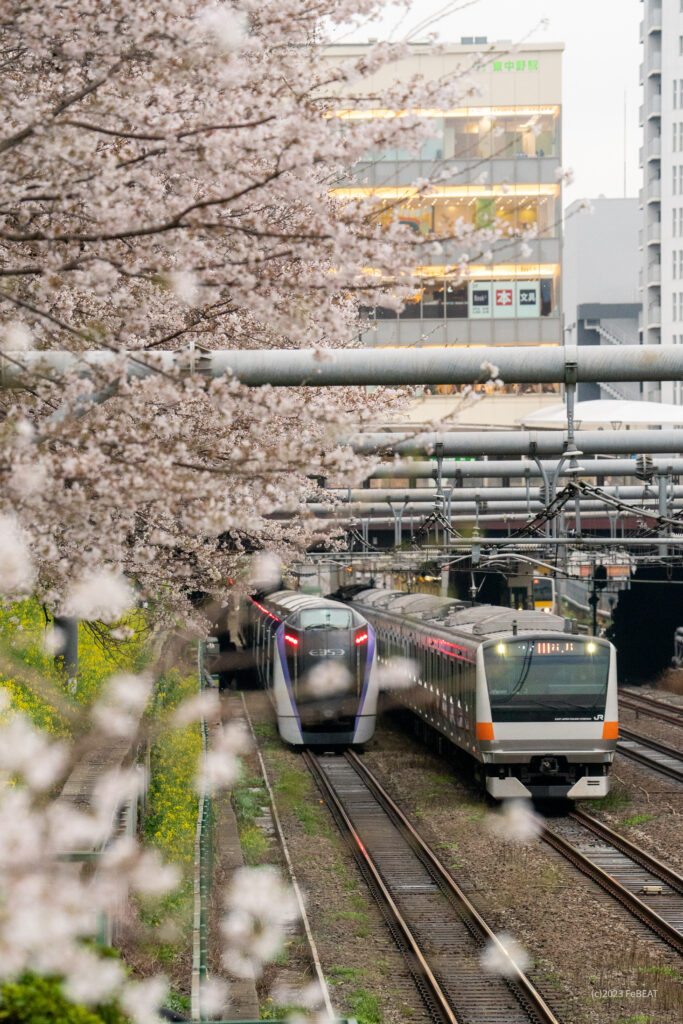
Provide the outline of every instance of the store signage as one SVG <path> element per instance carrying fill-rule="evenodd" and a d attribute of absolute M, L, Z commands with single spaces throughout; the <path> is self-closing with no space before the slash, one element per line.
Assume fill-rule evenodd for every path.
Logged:
<path fill-rule="evenodd" d="M 540 281 L 521 281 L 516 283 L 516 316 L 522 318 L 536 317 L 540 316 Z"/>
<path fill-rule="evenodd" d="M 496 318 L 514 318 L 516 314 L 515 289 L 515 281 L 502 281 L 492 283 L 493 301 L 493 316 Z"/>
<path fill-rule="evenodd" d="M 468 313 L 470 318 L 534 318 L 540 316 L 540 280 L 525 281 L 470 282 L 468 288 Z"/>
<path fill-rule="evenodd" d="M 491 292 L 492 286 L 490 282 L 469 282 L 469 316 L 472 318 L 490 318 L 492 314 L 491 305 Z"/>
<path fill-rule="evenodd" d="M 501 61 L 503 60 L 494 61 L 492 66 L 494 71 L 498 72 L 503 71 L 539 71 L 538 60 L 533 59 L 531 60 L 511 60 Z"/>

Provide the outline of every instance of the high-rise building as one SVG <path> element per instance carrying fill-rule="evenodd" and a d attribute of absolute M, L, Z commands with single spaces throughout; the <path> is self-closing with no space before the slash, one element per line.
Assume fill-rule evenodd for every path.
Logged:
<path fill-rule="evenodd" d="M 565 210 L 563 272 L 563 307 L 565 340 L 568 344 L 617 346 L 638 344 L 639 318 L 641 311 L 638 281 L 640 256 L 637 243 L 641 217 L 637 198 L 606 198 L 602 196 L 589 201 L 577 200 Z M 644 385 L 638 382 L 583 382 L 578 385 L 579 400 L 606 399 L 636 400 L 641 398 Z"/>
<path fill-rule="evenodd" d="M 644 344 L 683 343 L 683 0 L 643 0 L 641 83 L 644 89 L 640 120 L 644 132 L 640 163 L 643 170 L 641 247 L 642 251 L 642 340 Z M 683 386 L 680 381 L 647 384 L 644 397 L 680 404 L 683 399 Z"/>
<path fill-rule="evenodd" d="M 459 344 L 562 344 L 561 299 L 561 68 L 562 44 L 538 44 L 518 50 L 509 43 L 489 44 L 485 38 L 469 37 L 434 56 L 426 44 L 412 43 L 408 57 L 377 74 L 368 87 L 376 98 L 391 79 L 419 74 L 430 80 L 446 75 L 468 75 L 476 90 L 464 106 L 448 110 L 423 110 L 416 113 L 433 123 L 434 135 L 417 154 L 398 150 L 368 154 L 337 193 L 347 197 L 377 197 L 378 216 L 395 217 L 421 235 L 446 233 L 459 223 L 474 229 L 498 229 L 501 235 L 481 252 L 460 242 L 445 242 L 438 260 L 417 269 L 422 285 L 400 313 L 385 307 L 364 310 L 362 337 L 371 346 L 437 346 Z M 358 104 L 332 112 L 341 120 L 395 116 L 397 112 L 385 110 L 379 105 Z M 366 49 L 361 44 L 330 46 L 329 58 L 356 57 Z M 417 193 L 412 183 L 421 179 L 439 182 Z M 457 268 L 468 248 L 469 265 L 464 279 Z"/>

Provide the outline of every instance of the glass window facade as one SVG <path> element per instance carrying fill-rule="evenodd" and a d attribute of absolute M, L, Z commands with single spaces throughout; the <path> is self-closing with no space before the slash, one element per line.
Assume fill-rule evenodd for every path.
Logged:
<path fill-rule="evenodd" d="M 393 148 L 368 153 L 366 159 L 385 162 L 416 160 L 468 160 L 559 157 L 559 107 L 533 107 L 516 109 L 512 108 L 471 108 L 447 113 L 428 119 L 434 136 L 426 141 L 418 151 Z"/>
<path fill-rule="evenodd" d="M 499 230 L 503 236 L 519 235 L 531 230 L 538 237 L 554 237 L 558 230 L 559 207 L 555 196 L 526 194 L 518 196 L 512 195 L 488 196 L 467 195 L 429 199 L 418 197 L 404 201 L 396 200 L 384 200 L 378 207 L 376 218 L 383 224 L 397 222 L 422 235 L 436 234 L 448 236 L 464 226 L 480 229 Z"/>

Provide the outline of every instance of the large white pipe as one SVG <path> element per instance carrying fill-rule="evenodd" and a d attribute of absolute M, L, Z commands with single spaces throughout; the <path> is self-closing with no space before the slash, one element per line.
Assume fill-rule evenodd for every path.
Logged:
<path fill-rule="evenodd" d="M 637 346 L 487 347 L 448 346 L 443 348 L 299 350 L 295 349 L 227 350 L 199 353 L 194 351 L 132 352 L 90 351 L 79 354 L 61 351 L 8 352 L 0 361 L 0 381 L 6 386 L 19 383 L 26 370 L 32 378 L 38 370 L 60 373 L 77 365 L 87 374 L 93 367 L 110 365 L 115 359 L 127 359 L 127 372 L 131 375 L 145 375 L 159 369 L 174 370 L 216 378 L 230 372 L 247 385 L 302 386 L 473 384 L 497 377 L 508 383 L 547 383 L 657 381 L 683 380 L 683 346 L 666 345 Z"/>

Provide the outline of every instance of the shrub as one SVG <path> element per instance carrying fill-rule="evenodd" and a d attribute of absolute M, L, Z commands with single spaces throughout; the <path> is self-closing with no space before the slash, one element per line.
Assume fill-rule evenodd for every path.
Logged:
<path fill-rule="evenodd" d="M 0 1022 L 7 1024 L 124 1024 L 127 1020 L 115 1006 L 111 1005 L 90 1009 L 70 1002 L 63 994 L 59 980 L 51 977 L 42 977 L 32 974 L 26 974 L 19 981 L 6 983 L 0 987 Z"/>

